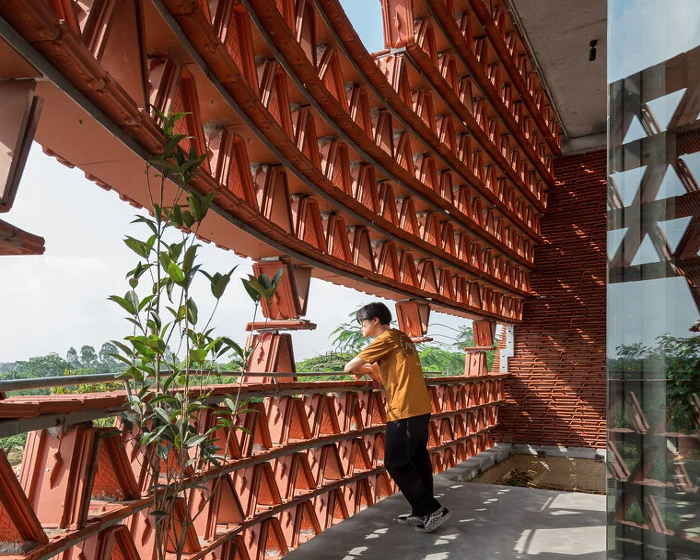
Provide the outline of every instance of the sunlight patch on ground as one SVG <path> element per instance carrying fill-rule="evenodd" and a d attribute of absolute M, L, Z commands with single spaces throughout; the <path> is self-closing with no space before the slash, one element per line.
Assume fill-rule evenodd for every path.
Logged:
<path fill-rule="evenodd" d="M 425 559 L 423 560 L 446 560 L 450 557 L 448 552 L 439 552 L 441 553 L 435 553 L 429 554 L 423 558 Z"/>
<path fill-rule="evenodd" d="M 604 526 L 593 526 L 589 527 L 571 527 L 552 529 L 537 529 L 533 530 L 527 529 L 523 531 L 514 548 L 515 552 L 522 554 L 534 555 L 545 554 L 558 554 L 570 556 L 580 556 L 603 552 L 605 551 L 605 538 L 606 534 Z"/>

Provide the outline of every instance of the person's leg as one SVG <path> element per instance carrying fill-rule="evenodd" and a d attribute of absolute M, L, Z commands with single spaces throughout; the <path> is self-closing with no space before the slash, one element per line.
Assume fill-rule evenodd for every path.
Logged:
<path fill-rule="evenodd" d="M 430 496 L 434 497 L 433 476 L 433 470 L 429 452 L 427 451 L 427 447 L 429 439 L 429 432 L 428 430 L 430 415 L 414 417 L 409 419 L 409 430 L 412 438 L 416 439 L 415 450 L 412 460 L 415 467 L 421 479 L 430 492 Z"/>
<path fill-rule="evenodd" d="M 413 515 L 420 516 L 425 516 L 440 508 L 440 504 L 433 497 L 431 488 L 425 484 L 424 478 L 417 470 L 413 460 L 417 445 L 421 439 L 415 431 L 411 431 L 409 427 L 409 418 L 398 421 L 391 421 L 387 423 L 385 437 L 385 455 L 384 459 L 387 470 L 411 506 Z"/>

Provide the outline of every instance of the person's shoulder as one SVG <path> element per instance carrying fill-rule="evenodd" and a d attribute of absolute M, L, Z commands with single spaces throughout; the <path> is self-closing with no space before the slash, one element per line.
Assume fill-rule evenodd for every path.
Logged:
<path fill-rule="evenodd" d="M 404 332 L 397 329 L 391 329 L 387 332 L 391 333 L 391 337 L 395 339 L 404 341 L 406 340 L 411 341 L 410 337 L 405 333 Z"/>
<path fill-rule="evenodd" d="M 371 341 L 365 348 L 374 347 L 379 346 L 386 342 L 391 341 L 391 336 L 389 335 L 390 331 L 385 332 L 380 334 L 374 337 Z"/>

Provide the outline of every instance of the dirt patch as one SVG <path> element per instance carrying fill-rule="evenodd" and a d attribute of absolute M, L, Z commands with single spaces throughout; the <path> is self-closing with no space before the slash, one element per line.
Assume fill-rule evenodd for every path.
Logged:
<path fill-rule="evenodd" d="M 504 485 L 599 494 L 605 494 L 606 486 L 606 466 L 604 461 L 598 461 L 591 459 L 580 459 L 564 457 L 546 457 L 542 458 L 529 455 L 520 454 L 515 455 L 493 467 L 472 481 L 476 483 L 499 484 Z"/>

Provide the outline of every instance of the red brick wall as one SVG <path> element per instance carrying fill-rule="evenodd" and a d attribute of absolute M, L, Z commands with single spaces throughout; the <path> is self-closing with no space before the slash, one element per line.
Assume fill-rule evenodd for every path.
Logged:
<path fill-rule="evenodd" d="M 515 331 L 515 358 L 509 359 L 509 371 L 512 375 L 506 382 L 506 403 L 500 408 L 498 441 L 508 442 L 585 447 L 605 447 L 606 377 L 605 349 L 606 329 L 606 157 L 605 150 L 578 156 L 561 157 L 555 164 L 556 186 L 549 191 L 547 212 L 542 220 L 543 244 L 537 248 L 535 258 L 537 269 L 532 276 L 531 285 L 534 296 L 525 303 L 523 323 Z"/>

